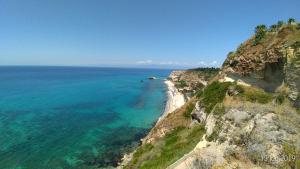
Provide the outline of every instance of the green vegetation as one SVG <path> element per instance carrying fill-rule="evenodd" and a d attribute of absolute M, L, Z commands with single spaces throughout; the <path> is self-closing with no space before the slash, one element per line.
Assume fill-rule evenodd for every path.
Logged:
<path fill-rule="evenodd" d="M 261 39 L 264 39 L 266 35 L 267 29 L 265 25 L 258 25 L 257 27 L 256 25 L 255 32 L 255 38 L 253 42 L 253 44 L 254 46 L 258 44 L 263 40 Z"/>
<path fill-rule="evenodd" d="M 217 103 L 221 103 L 224 99 L 226 95 L 228 88 L 231 84 L 230 82 L 226 82 L 222 83 L 217 81 L 215 81 L 209 85 L 205 88 L 203 92 L 199 92 L 197 96 L 201 99 L 207 113 L 210 113 L 211 111 Z"/>
<path fill-rule="evenodd" d="M 240 53 L 244 52 L 245 46 L 242 44 L 240 44 L 237 49 L 236 52 L 238 54 L 242 54 Z"/>
<path fill-rule="evenodd" d="M 223 103 L 218 103 L 215 107 L 213 111 L 213 114 L 220 117 L 221 115 L 222 117 L 225 113 L 225 105 L 224 107 Z"/>
<path fill-rule="evenodd" d="M 242 87 L 244 86 L 238 85 L 236 83 L 235 88 L 235 89 L 239 94 L 243 94 L 245 91 L 246 90 Z"/>
<path fill-rule="evenodd" d="M 184 80 L 180 80 L 179 82 L 175 84 L 175 87 L 178 88 L 183 88 L 187 86 L 187 84 Z"/>
<path fill-rule="evenodd" d="M 258 89 L 254 88 L 246 88 L 245 92 L 240 94 L 240 96 L 244 97 L 247 101 L 253 102 L 257 102 L 263 104 L 265 104 L 271 101 L 272 99 L 272 95 L 263 91 L 263 90 Z"/>
<path fill-rule="evenodd" d="M 138 148 L 136 152 L 134 153 L 133 158 L 130 162 L 125 168 L 130 169 L 134 168 L 145 169 L 163 169 L 170 165 L 180 158 L 186 153 L 190 152 L 196 145 L 200 141 L 202 136 L 205 132 L 204 126 L 200 125 L 191 128 L 183 127 L 179 127 L 175 129 L 164 137 L 152 144 L 146 144 Z"/>
<path fill-rule="evenodd" d="M 284 102 L 285 98 L 286 97 L 282 94 L 278 94 L 280 95 L 277 95 L 275 99 L 276 103 L 280 105 Z"/>
<path fill-rule="evenodd" d="M 278 28 L 276 24 L 272 25 L 269 27 L 269 32 L 275 32 L 279 29 Z"/>
<path fill-rule="evenodd" d="M 216 76 L 220 70 L 219 68 L 209 67 L 205 67 L 207 68 L 198 68 L 186 70 L 188 71 L 186 72 L 197 73 L 199 77 L 204 77 L 205 80 L 209 81 L 211 78 Z"/>
<path fill-rule="evenodd" d="M 283 142 L 282 148 L 283 146 L 283 150 L 284 166 L 281 168 L 296 168 L 300 166 L 300 158 L 299 160 L 300 155 L 300 151 L 296 149 L 298 148 L 292 144 L 285 142 L 284 144 Z"/>
<path fill-rule="evenodd" d="M 147 152 L 149 152 L 155 147 L 151 144 L 146 144 L 138 148 L 135 152 L 131 161 L 132 164 L 136 164 L 137 163 L 140 156 Z"/>
<path fill-rule="evenodd" d="M 293 45 L 291 45 L 294 49 L 299 48 L 300 48 L 300 41 L 296 41 Z"/>
<path fill-rule="evenodd" d="M 193 110 L 195 106 L 195 103 L 194 102 L 190 102 L 186 104 L 189 104 L 187 105 L 185 110 L 183 114 L 184 117 L 186 118 L 190 118 L 191 117 L 191 113 Z"/>
<path fill-rule="evenodd" d="M 201 67 L 199 68 L 190 69 L 187 71 L 200 71 L 204 73 L 209 73 L 207 74 L 219 72 L 220 68 L 208 67 L 205 68 Z"/>
<path fill-rule="evenodd" d="M 288 24 L 291 24 L 296 22 L 297 21 L 293 18 L 289 18 L 288 20 Z"/>

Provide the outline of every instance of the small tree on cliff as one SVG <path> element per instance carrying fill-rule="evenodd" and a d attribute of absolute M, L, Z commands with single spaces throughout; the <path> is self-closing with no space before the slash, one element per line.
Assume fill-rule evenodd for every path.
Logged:
<path fill-rule="evenodd" d="M 288 20 L 288 24 L 291 25 L 293 23 L 295 23 L 295 19 L 293 18 L 289 18 Z"/>
<path fill-rule="evenodd" d="M 270 32 L 276 32 L 277 30 L 277 25 L 275 24 L 273 25 L 271 25 L 269 29 Z"/>
<path fill-rule="evenodd" d="M 260 43 L 262 39 L 266 36 L 266 33 L 267 29 L 265 25 L 258 25 L 257 27 L 256 25 L 255 32 L 255 38 L 253 44 L 254 45 L 256 45 Z"/>

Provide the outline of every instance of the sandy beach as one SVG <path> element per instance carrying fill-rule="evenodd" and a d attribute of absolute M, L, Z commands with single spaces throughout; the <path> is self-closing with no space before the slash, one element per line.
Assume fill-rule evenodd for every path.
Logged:
<path fill-rule="evenodd" d="M 183 105 L 184 105 L 185 102 L 184 95 L 178 91 L 178 90 L 175 86 L 172 81 L 168 80 L 166 80 L 165 83 L 166 84 L 168 89 L 167 94 L 167 101 L 164 112 L 158 120 L 158 122 L 165 117 L 170 113 L 171 113 L 175 110 Z"/>

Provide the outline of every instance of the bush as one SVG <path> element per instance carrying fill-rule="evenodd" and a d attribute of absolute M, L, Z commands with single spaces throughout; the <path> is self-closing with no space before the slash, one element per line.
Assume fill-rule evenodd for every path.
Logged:
<path fill-rule="evenodd" d="M 290 24 L 295 23 L 295 19 L 293 18 L 289 18 L 288 20 L 288 24 Z"/>
<path fill-rule="evenodd" d="M 254 45 L 256 45 L 260 43 L 262 39 L 264 39 L 266 35 L 266 26 L 264 25 L 258 25 L 257 27 L 256 25 L 255 32 L 255 38 L 253 44 Z"/>
<path fill-rule="evenodd" d="M 272 95 L 261 90 L 249 88 L 249 89 L 244 91 L 246 92 L 241 95 L 246 98 L 247 101 L 253 102 L 257 102 L 263 104 L 265 104 L 271 101 L 272 99 Z"/>
<path fill-rule="evenodd" d="M 269 29 L 270 32 L 276 32 L 277 30 L 277 25 L 275 24 L 273 25 L 271 25 Z"/>
<path fill-rule="evenodd" d="M 214 82 L 207 86 L 204 90 L 200 97 L 201 97 L 203 104 L 207 113 L 210 113 L 213 108 L 217 103 L 221 103 L 224 99 L 226 95 L 228 88 L 231 84 L 230 82 L 226 82 L 222 83 L 217 81 L 214 81 Z"/>
<path fill-rule="evenodd" d="M 187 86 L 187 84 L 184 80 L 180 80 L 179 82 L 175 84 L 175 87 L 178 88 L 183 88 Z"/>
<path fill-rule="evenodd" d="M 298 148 L 294 145 L 286 142 L 284 142 L 282 146 L 283 148 L 284 167 L 285 168 L 297 168 L 297 165 L 299 168 L 300 162 L 300 158 L 299 160 L 300 152 L 296 149 Z"/>
<path fill-rule="evenodd" d="M 276 103 L 278 103 L 280 105 L 284 102 L 285 98 L 286 97 L 282 94 L 279 95 L 275 97 L 277 98 L 275 99 Z"/>
<path fill-rule="evenodd" d="M 243 44 L 240 44 L 237 49 L 236 52 L 237 54 L 241 54 L 244 50 L 244 48 L 245 48 Z"/>
<path fill-rule="evenodd" d="M 184 117 L 186 118 L 190 118 L 191 117 L 191 113 L 193 110 L 195 106 L 195 103 L 191 102 L 189 103 L 187 104 L 189 105 L 187 105 L 183 114 Z"/>
<path fill-rule="evenodd" d="M 225 107 L 222 103 L 218 103 L 215 107 L 213 113 L 214 115 L 219 116 L 223 116 L 225 113 Z"/>
<path fill-rule="evenodd" d="M 245 89 L 240 85 L 236 85 L 235 88 L 235 90 L 237 90 L 239 94 L 243 94 L 245 91 Z"/>

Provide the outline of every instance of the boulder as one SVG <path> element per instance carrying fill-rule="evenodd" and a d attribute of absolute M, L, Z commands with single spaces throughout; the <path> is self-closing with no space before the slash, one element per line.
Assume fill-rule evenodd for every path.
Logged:
<path fill-rule="evenodd" d="M 205 109 L 200 106 L 199 103 L 200 102 L 197 102 L 194 109 L 191 114 L 193 120 L 195 120 L 200 123 L 204 123 L 206 119 L 207 116 L 205 112 Z"/>

